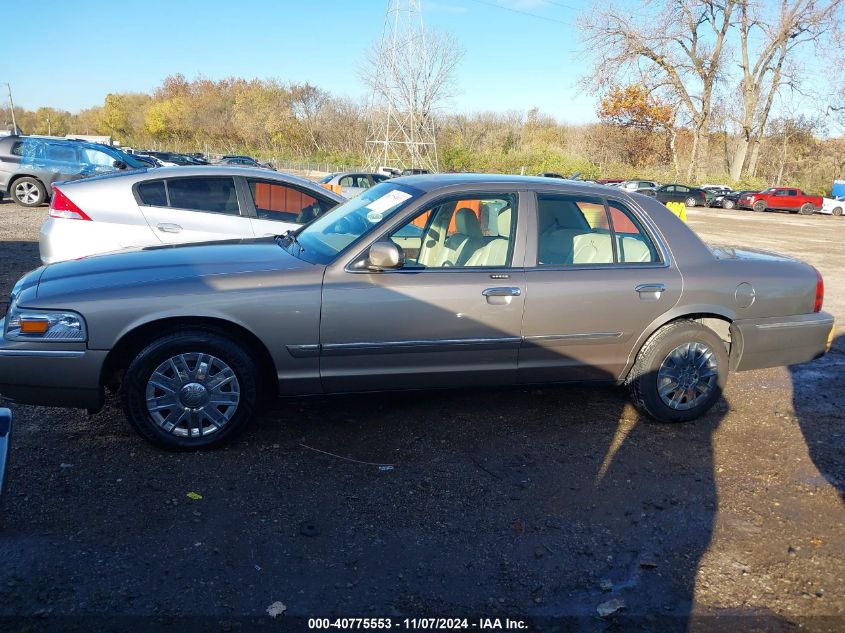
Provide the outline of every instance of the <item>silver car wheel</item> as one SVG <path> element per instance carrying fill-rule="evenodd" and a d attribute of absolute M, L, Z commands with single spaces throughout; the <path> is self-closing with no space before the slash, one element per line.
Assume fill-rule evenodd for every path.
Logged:
<path fill-rule="evenodd" d="M 154 422 L 165 431 L 180 437 L 203 437 L 217 432 L 227 425 L 236 412 L 240 399 L 240 386 L 234 371 L 222 360 L 209 354 L 197 353 L 185 353 L 168 358 L 153 371 L 147 382 L 145 395 L 147 409 Z"/>
<path fill-rule="evenodd" d="M 696 406 L 708 398 L 716 386 L 718 378 L 718 372 L 715 354 L 705 343 L 691 342 L 680 345 L 670 352 L 663 361 L 658 371 L 657 386 L 659 395 L 663 403 L 674 410 L 687 410 Z"/>
<path fill-rule="evenodd" d="M 17 184 L 14 189 L 15 198 L 20 202 L 26 204 L 34 204 L 39 198 L 40 192 L 37 186 L 30 182 L 25 181 Z"/>

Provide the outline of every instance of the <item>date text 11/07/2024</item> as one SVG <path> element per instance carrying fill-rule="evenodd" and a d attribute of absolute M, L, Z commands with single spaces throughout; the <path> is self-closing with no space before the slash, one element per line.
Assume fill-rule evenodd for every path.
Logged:
<path fill-rule="evenodd" d="M 527 622 L 519 619 L 501 618 L 480 618 L 476 619 L 458 618 L 408 618 L 398 619 L 389 618 L 308 618 L 308 628 L 313 630 L 326 629 L 354 629 L 387 630 L 392 628 L 414 630 L 441 630 L 458 629 L 469 630 L 473 629 L 482 630 L 524 630 L 528 628 Z"/>

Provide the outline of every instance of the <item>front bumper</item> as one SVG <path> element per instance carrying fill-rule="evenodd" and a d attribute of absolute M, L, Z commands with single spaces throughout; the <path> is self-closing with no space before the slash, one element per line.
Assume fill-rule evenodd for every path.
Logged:
<path fill-rule="evenodd" d="M 100 378 L 107 351 L 86 349 L 84 344 L 68 344 L 64 345 L 9 341 L 2 337 L 5 319 L 0 319 L 0 396 L 19 403 L 50 406 L 98 409 L 103 405 L 104 393 Z"/>
<path fill-rule="evenodd" d="M 822 356 L 829 350 L 832 340 L 835 323 L 833 316 L 824 312 L 810 314 L 758 319 L 737 320 L 731 326 L 731 371 L 741 371 L 797 364 L 810 361 Z"/>

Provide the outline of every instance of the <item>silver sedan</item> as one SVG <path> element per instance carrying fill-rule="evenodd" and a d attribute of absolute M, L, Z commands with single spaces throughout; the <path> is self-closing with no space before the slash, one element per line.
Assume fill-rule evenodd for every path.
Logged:
<path fill-rule="evenodd" d="M 125 249 L 174 244 L 276 235 L 300 227 L 346 199 L 306 179 L 257 168 L 199 166 L 130 171 L 54 185 L 48 220 L 42 226 L 39 240 L 41 260 L 46 264 Z"/>
<path fill-rule="evenodd" d="M 377 185 L 286 237 L 144 250 L 59 263 L 30 272 L 15 285 L 0 341 L 0 394 L 19 402 L 100 409 L 107 389 L 120 394 L 127 419 L 145 439 L 167 448 L 194 449 L 219 445 L 234 438 L 252 419 L 262 391 L 282 395 L 600 380 L 629 386 L 634 403 L 649 416 L 668 422 L 694 421 L 718 401 L 730 372 L 805 362 L 823 355 L 829 347 L 835 322 L 822 308 L 823 282 L 813 266 L 771 253 L 706 246 L 689 227 L 653 198 L 607 187 L 541 178 L 477 175 L 403 177 Z"/>

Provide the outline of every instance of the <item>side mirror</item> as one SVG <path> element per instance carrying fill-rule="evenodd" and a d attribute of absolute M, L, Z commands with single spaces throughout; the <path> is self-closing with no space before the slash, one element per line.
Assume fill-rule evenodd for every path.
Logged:
<path fill-rule="evenodd" d="M 113 163 L 113 167 L 114 167 L 119 170 L 124 170 L 128 168 L 128 165 L 124 162 L 120 160 L 115 160 Z"/>
<path fill-rule="evenodd" d="M 404 254 L 401 248 L 391 241 L 380 241 L 372 244 L 369 250 L 366 265 L 369 270 L 379 272 L 388 269 L 396 269 L 401 268 L 404 264 Z"/>

